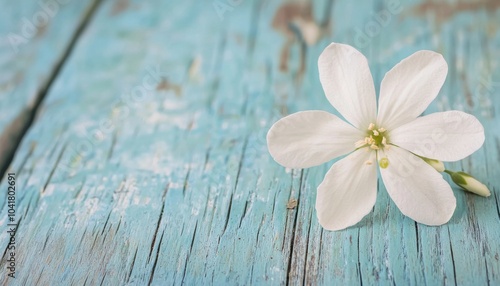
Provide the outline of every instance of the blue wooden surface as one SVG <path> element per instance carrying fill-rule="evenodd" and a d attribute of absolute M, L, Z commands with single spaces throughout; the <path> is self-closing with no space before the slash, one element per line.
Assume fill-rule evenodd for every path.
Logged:
<path fill-rule="evenodd" d="M 0 171 L 7 164 L 18 142 L 23 135 L 18 133 L 30 121 L 41 98 L 47 91 L 60 65 L 64 60 L 66 52 L 75 39 L 75 35 L 79 26 L 85 19 L 92 6 L 92 1 L 42 1 L 41 4 L 28 1 L 21 1 L 17 3 L 10 1 L 1 1 L 0 20 L 0 67 L 2 71 L 0 75 L 0 132 Z"/>
<path fill-rule="evenodd" d="M 19 227 L 16 235 L 19 242 L 17 279 L 6 277 L 5 254 L 0 264 L 2 284 L 23 285 L 166 285 L 317 284 L 500 285 L 499 145 L 500 79 L 500 5 L 495 1 L 478 0 L 435 3 L 431 1 L 317 1 L 298 4 L 279 0 L 257 1 L 149 1 L 115 0 L 100 2 L 49 87 L 36 118 L 17 149 L 9 170 L 17 173 Z M 456 109 L 475 114 L 486 128 L 486 143 L 477 153 L 459 163 L 448 164 L 449 169 L 463 169 L 487 184 L 493 195 L 486 199 L 454 189 L 458 207 L 449 223 L 438 228 L 421 225 L 404 216 L 390 200 L 382 183 L 374 210 L 359 225 L 340 232 L 326 232 L 318 225 L 314 208 L 316 189 L 332 162 L 306 170 L 286 170 L 274 162 L 266 150 L 265 135 L 272 123 L 289 113 L 315 108 L 335 112 L 328 104 L 319 82 L 316 61 L 323 48 L 332 41 L 354 45 L 367 56 L 377 88 L 386 71 L 406 56 L 422 48 L 441 52 L 449 64 L 449 76 L 438 98 L 426 112 Z M 22 68 L 30 71 L 20 83 L 15 82 L 12 71 L 2 65 L 2 77 L 7 85 L 22 89 L 40 84 L 37 67 L 58 56 L 51 48 L 30 48 L 33 59 Z M 0 90 L 2 133 L 32 94 L 27 91 L 16 97 L 10 90 Z M 53 33 L 68 38 L 86 9 L 82 1 L 74 12 L 73 17 L 62 17 Z M 5 196 L 1 196 L 0 225 L 6 226 L 7 209 Z M 2 32 L 14 26 L 17 16 L 2 20 Z M 9 236 L 1 227 L 0 244 L 6 248 Z M 11 6 L 16 15 L 24 15 L 22 6 Z M 377 17 L 389 14 L 388 20 L 376 25 Z M 288 204 L 292 198 L 299 202 L 295 207 Z M 4 177 L 0 189 L 8 189 Z M 0 59 L 9 58 L 2 49 Z"/>

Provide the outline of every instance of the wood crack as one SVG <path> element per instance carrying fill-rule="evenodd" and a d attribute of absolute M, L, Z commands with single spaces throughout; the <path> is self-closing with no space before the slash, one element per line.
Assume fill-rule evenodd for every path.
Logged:
<path fill-rule="evenodd" d="M 101 235 L 103 235 L 104 231 L 105 231 L 109 220 L 111 215 L 112 211 L 110 211 L 106 219 L 105 223 L 101 232 Z"/>
<path fill-rule="evenodd" d="M 46 240 L 45 238 L 43 246 L 42 249 L 42 253 L 45 250 L 47 243 L 53 231 L 54 227 L 54 223 L 53 223 L 48 232 L 47 235 Z"/>
<path fill-rule="evenodd" d="M 302 283 L 303 285 L 307 285 L 306 282 L 307 271 L 308 265 L 308 258 L 309 244 L 310 244 L 309 240 L 312 223 L 311 224 L 312 215 L 312 211 L 309 217 L 309 226 L 306 237 L 306 247 L 304 257 L 304 266 Z"/>
<path fill-rule="evenodd" d="M 187 254 L 185 261 L 186 262 L 184 268 L 182 277 L 181 284 L 184 284 L 184 281 L 188 265 L 189 258 L 192 252 L 194 244 L 197 231 L 197 228 L 198 222 L 196 222 L 194 230 L 192 237 L 189 251 Z"/>
<path fill-rule="evenodd" d="M 236 176 L 235 186 L 234 187 L 234 191 L 236 191 L 238 184 L 242 167 L 243 163 L 247 148 L 248 142 L 248 137 L 246 137 L 244 143 L 242 150 L 242 153 L 239 161 L 238 168 Z"/>
<path fill-rule="evenodd" d="M 257 246 L 259 242 L 260 232 L 265 220 L 265 216 L 264 214 L 261 220 L 261 223 L 259 225 L 256 236 L 256 244 Z"/>
<path fill-rule="evenodd" d="M 499 219 L 500 219 L 500 210 L 499 203 L 496 192 L 495 193 L 495 189 L 493 193 L 493 194 L 495 198 L 496 208 Z"/>
<path fill-rule="evenodd" d="M 160 238 L 159 245 L 157 250 L 155 259 L 152 270 L 149 281 L 148 285 L 151 285 L 153 280 L 156 268 L 159 255 L 161 247 L 164 234 L 164 232 L 162 232 L 162 234 Z"/>
<path fill-rule="evenodd" d="M 241 228 L 242 223 L 244 218 L 245 218 L 247 212 L 248 206 L 248 198 L 245 202 L 244 208 L 242 214 L 241 218 L 240 219 L 239 228 Z"/>
<path fill-rule="evenodd" d="M 114 150 L 117 140 L 117 133 L 116 131 L 112 133 L 112 140 L 109 152 L 108 153 L 107 160 L 108 162 L 111 158 L 113 154 Z"/>
<path fill-rule="evenodd" d="M 449 240 L 449 245 L 450 249 L 451 257 L 453 272 L 454 282 L 455 286 L 457 286 L 456 268 L 455 263 L 454 254 L 451 240 L 451 236 L 450 232 L 449 227 L 447 228 Z"/>
<path fill-rule="evenodd" d="M 13 121 L 9 124 L 4 132 L 0 136 L 0 178 L 3 178 L 9 166 L 14 158 L 15 153 L 19 148 L 22 140 L 33 123 L 42 102 L 47 95 L 50 88 L 61 71 L 64 64 L 71 54 L 78 40 L 90 22 L 98 7 L 103 1 L 95 0 L 87 11 L 69 42 L 68 46 L 56 63 L 46 82 L 41 87 L 29 105 L 25 107 Z"/>
<path fill-rule="evenodd" d="M 135 262 L 137 257 L 138 247 L 136 247 L 136 250 L 134 256 L 132 260 L 131 266 L 129 270 L 129 272 L 127 276 L 126 282 L 128 283 L 129 282 L 134 268 Z"/>
<path fill-rule="evenodd" d="M 295 235 L 298 219 L 298 209 L 300 206 L 294 209 L 294 220 L 292 229 L 291 234 L 291 242 L 289 252 L 287 271 L 286 281 L 286 285 L 289 285 L 290 283 L 292 263 L 294 255 L 294 250 L 295 252 L 294 246 L 296 238 Z M 301 174 L 299 182 L 299 188 L 298 197 L 300 200 L 300 197 L 302 186 L 304 170 L 301 170 Z"/>
<path fill-rule="evenodd" d="M 61 152 L 59 154 L 53 167 L 50 172 L 49 176 L 46 181 L 42 189 L 42 193 L 44 193 L 54 174 L 56 169 L 60 162 L 65 151 L 67 147 L 67 144 L 65 144 L 62 148 Z"/>
<path fill-rule="evenodd" d="M 160 216 L 159 216 L 155 230 L 155 233 L 152 240 L 150 248 L 150 252 L 148 258 L 148 262 L 149 264 L 154 247 L 156 239 L 159 229 L 161 221 L 164 211 L 164 201 L 161 209 Z M 159 244 L 158 249 L 160 246 Z"/>
<path fill-rule="evenodd" d="M 224 234 L 227 228 L 229 221 L 232 207 L 233 195 L 232 193 L 230 196 L 228 210 L 226 216 L 226 218 L 224 227 L 223 232 L 221 236 L 221 238 Z M 220 238 L 219 239 L 220 241 Z"/>
<path fill-rule="evenodd" d="M 182 191 L 183 196 L 185 197 L 187 186 L 188 188 L 188 182 L 190 174 L 191 168 L 191 164 L 189 164 L 187 173 L 185 177 Z"/>

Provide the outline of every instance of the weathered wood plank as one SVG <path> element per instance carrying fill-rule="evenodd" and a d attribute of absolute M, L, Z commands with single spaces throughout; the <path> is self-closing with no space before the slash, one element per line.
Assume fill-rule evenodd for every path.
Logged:
<path fill-rule="evenodd" d="M 300 27 L 289 22 L 311 20 L 309 13 L 295 15 L 296 5 L 281 1 L 245 1 L 223 14 L 222 21 L 210 2 L 124 1 L 119 0 L 103 3 L 55 80 L 35 122 L 21 144 L 11 168 L 18 175 L 18 215 L 21 220 L 17 234 L 18 283 L 41 284 L 225 285 L 246 284 L 361 284 L 460 285 L 500 283 L 499 247 L 500 221 L 498 186 L 500 153 L 497 115 L 500 109 L 498 58 L 500 40 L 498 10 L 485 11 L 469 5 L 465 8 L 448 7 L 454 14 L 434 20 L 432 4 L 407 1 L 393 7 L 387 1 L 374 1 L 362 7 L 352 1 L 313 1 L 312 11 L 319 30 L 318 44 L 303 36 Z M 485 146 L 470 158 L 449 167 L 462 168 L 488 184 L 493 194 L 486 199 L 456 190 L 458 208 L 450 223 L 440 227 L 426 227 L 403 216 L 389 198 L 381 181 L 374 211 L 356 226 L 340 232 L 323 231 L 315 218 L 315 189 L 332 163 L 305 170 L 286 170 L 275 163 L 266 152 L 265 135 L 272 122 L 289 113 L 313 108 L 333 111 L 324 97 L 317 75 L 316 61 L 323 48 L 332 40 L 355 45 L 368 57 L 376 83 L 380 82 L 385 72 L 403 58 L 420 49 L 434 49 L 444 54 L 451 70 L 441 94 L 428 112 L 460 108 L 477 116 L 485 126 L 487 137 Z M 371 36 L 360 36 L 389 7 L 395 11 Z M 8 234 L 0 233 L 1 245 L 7 246 Z M 6 208 L 2 208 L 0 223 L 5 226 Z M 275 22 L 276 13 L 285 14 Z M 298 205 L 289 204 L 292 199 L 298 200 Z M 5 259 L 0 266 L 5 272 Z M 5 179 L 0 187 L 6 189 Z"/>
<path fill-rule="evenodd" d="M 0 67 L 2 71 L 0 78 L 0 176 L 2 176 L 12 158 L 14 151 L 33 118 L 37 107 L 45 94 L 60 67 L 77 38 L 78 31 L 87 19 L 95 1 L 65 1 L 48 0 L 39 2 L 23 1 L 18 2 L 6 1 L 1 1 L 0 22 Z"/>

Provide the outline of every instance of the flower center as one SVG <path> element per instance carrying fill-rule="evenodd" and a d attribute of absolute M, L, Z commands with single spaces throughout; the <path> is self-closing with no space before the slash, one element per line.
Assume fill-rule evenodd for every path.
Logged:
<path fill-rule="evenodd" d="M 368 147 L 374 150 L 380 150 L 385 148 L 389 148 L 389 144 L 388 140 L 387 131 L 384 127 L 377 127 L 374 123 L 370 123 L 370 124 L 366 133 L 366 137 L 362 140 L 355 143 L 356 148 Z"/>
<path fill-rule="evenodd" d="M 379 162 L 379 166 L 384 169 L 389 168 L 389 161 L 387 157 L 385 157 L 385 152 L 382 151 L 385 149 L 389 149 L 390 146 L 389 143 L 387 131 L 384 127 L 377 127 L 374 123 L 370 123 L 366 132 L 366 137 L 362 140 L 360 140 L 355 143 L 355 147 L 358 149 L 360 148 L 369 147 L 368 151 L 371 149 L 375 151 L 377 155 Z M 366 165 L 371 165 L 373 164 L 370 160 L 365 162 Z M 378 153 L 379 150 L 383 152 Z"/>

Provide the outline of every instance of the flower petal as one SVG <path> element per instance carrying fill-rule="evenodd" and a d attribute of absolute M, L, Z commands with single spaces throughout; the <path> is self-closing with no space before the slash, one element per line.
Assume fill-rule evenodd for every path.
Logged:
<path fill-rule="evenodd" d="M 448 69 L 447 64 L 442 55 L 435 52 L 423 50 L 415 53 L 400 62 L 387 73 L 381 83 L 377 124 L 387 129 L 391 130 L 411 121 L 420 116 L 438 94 L 445 80 Z"/>
<path fill-rule="evenodd" d="M 334 115 L 324 111 L 301 111 L 283 118 L 276 122 L 270 129 L 267 135 L 267 142 L 269 151 L 274 160 L 285 167 L 294 168 L 306 168 L 322 164 L 339 156 L 349 153 L 355 149 L 355 142 L 363 138 L 363 133 Z"/>
<path fill-rule="evenodd" d="M 348 121 L 356 127 L 360 129 L 365 130 L 371 122 L 375 121 L 376 117 L 376 95 L 372 77 L 367 60 L 359 51 L 348 45 L 332 43 L 323 51 L 319 58 L 318 62 L 320 81 L 323 87 L 326 97 L 336 110 Z"/>
<path fill-rule="evenodd" d="M 316 208 L 318 220 L 323 227 L 328 230 L 340 230 L 356 224 L 371 211 L 376 201 L 377 185 L 376 157 L 374 152 L 367 152 L 367 148 L 362 148 L 344 158 L 333 165 L 325 176 L 324 180 L 319 186 L 316 201 Z"/>
<path fill-rule="evenodd" d="M 460 160 L 470 155 L 481 147 L 485 139 L 483 126 L 474 116 L 460 111 L 449 111 L 445 112 L 440 112 L 421 117 L 390 132 L 390 143 L 410 151 L 420 156 L 445 161 L 455 161 Z"/>
<path fill-rule="evenodd" d="M 403 149 L 394 146 L 384 152 L 390 162 L 387 168 L 380 168 L 382 179 L 390 196 L 396 205 L 401 211 L 405 215 L 420 223 L 431 225 L 440 225 L 449 221 L 453 214 L 456 206 L 456 200 L 450 186 L 436 170 L 426 163 L 420 158 Z"/>

